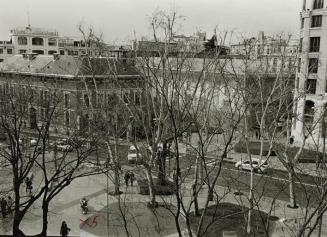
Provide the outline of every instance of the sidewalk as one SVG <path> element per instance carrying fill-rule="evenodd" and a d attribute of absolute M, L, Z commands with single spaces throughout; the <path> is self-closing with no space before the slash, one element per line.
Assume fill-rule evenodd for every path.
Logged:
<path fill-rule="evenodd" d="M 118 197 L 107 195 L 107 179 L 105 175 L 98 175 L 93 177 L 86 177 L 74 181 L 55 198 L 50 206 L 48 232 L 49 236 L 54 236 L 59 234 L 61 222 L 65 220 L 71 230 L 69 236 L 107 236 L 108 231 L 111 236 L 126 236 L 126 235 L 119 210 Z M 122 186 L 123 193 L 121 197 L 123 212 L 127 214 L 129 218 L 129 226 L 133 236 L 138 235 L 138 231 L 141 231 L 141 236 L 147 236 L 151 237 L 162 236 L 176 236 L 176 229 L 173 217 L 168 213 L 161 211 L 155 216 L 146 205 L 150 197 L 137 194 L 136 183 L 134 187 L 128 187 Z M 41 203 L 37 201 L 26 215 L 21 225 L 22 230 L 29 235 L 40 233 L 42 223 Z M 276 204 L 272 211 L 272 215 L 291 221 L 296 220 L 300 217 L 304 216 L 304 210 L 300 208 L 296 209 L 290 209 L 286 207 L 288 202 L 276 200 Z M 234 191 L 227 188 L 216 185 L 215 188 L 219 196 L 223 197 L 221 201 L 248 206 L 247 193 L 242 196 L 235 196 Z M 81 223 L 80 219 L 86 219 L 81 213 L 79 202 L 84 195 L 89 201 L 89 213 L 92 217 L 89 222 L 81 227 Z M 274 226 L 272 226 L 272 237 L 289 236 L 293 236 L 290 234 L 284 234 L 290 229 L 284 224 L 276 221 Z M 190 203 L 192 195 L 191 185 L 193 180 L 187 179 L 182 191 L 182 196 L 186 206 Z M 4 220 L 0 217 L 0 236 L 11 233 L 11 218 Z M 260 210 L 268 212 L 273 199 L 269 198 L 262 198 L 260 204 Z M 158 202 L 164 202 L 169 204 L 176 205 L 175 196 L 156 197 Z M 199 196 L 199 206 L 203 208 L 207 195 L 207 191 L 205 187 Z M 323 218 L 324 222 L 323 236 L 327 236 L 326 224 L 327 218 Z M 184 233 L 185 231 L 185 220 L 180 219 Z M 113 183 L 109 180 L 109 190 L 113 190 Z M 138 229 L 135 223 L 142 224 L 142 228 Z M 92 223 L 98 216 L 97 224 Z M 107 220 L 109 220 L 109 229 L 107 229 Z M 294 222 L 294 229 L 299 225 Z M 126 167 L 122 168 L 126 171 Z"/>

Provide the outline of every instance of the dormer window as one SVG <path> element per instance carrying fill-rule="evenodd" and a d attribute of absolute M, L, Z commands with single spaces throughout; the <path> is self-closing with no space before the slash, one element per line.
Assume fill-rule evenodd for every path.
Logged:
<path fill-rule="evenodd" d="M 324 0 L 314 0 L 313 9 L 322 9 L 324 5 Z"/>

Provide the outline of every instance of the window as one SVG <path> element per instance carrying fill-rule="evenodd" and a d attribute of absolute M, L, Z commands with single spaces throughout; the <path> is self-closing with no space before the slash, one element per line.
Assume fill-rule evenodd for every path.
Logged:
<path fill-rule="evenodd" d="M 27 45 L 27 38 L 22 36 L 20 37 L 18 37 L 18 45 Z"/>
<path fill-rule="evenodd" d="M 57 40 L 54 38 L 49 38 L 48 41 L 48 46 L 57 46 Z"/>
<path fill-rule="evenodd" d="M 314 15 L 316 16 L 312 16 L 311 23 L 311 27 L 321 27 L 322 23 L 322 15 Z"/>
<path fill-rule="evenodd" d="M 13 50 L 11 49 L 7 49 L 7 54 L 13 54 Z"/>
<path fill-rule="evenodd" d="M 303 18 L 301 18 L 301 29 L 305 28 L 304 27 L 305 19 Z"/>
<path fill-rule="evenodd" d="M 298 58 L 298 60 L 297 71 L 300 72 L 301 70 L 301 58 Z"/>
<path fill-rule="evenodd" d="M 134 101 L 135 105 L 140 105 L 140 94 L 137 92 L 135 92 L 134 97 Z"/>
<path fill-rule="evenodd" d="M 315 103 L 309 100 L 305 102 L 304 115 L 305 135 L 306 134 L 311 133 L 311 131 L 313 123 L 315 111 Z"/>
<path fill-rule="evenodd" d="M 323 0 L 314 0 L 313 9 L 319 9 L 323 8 L 324 2 Z"/>
<path fill-rule="evenodd" d="M 319 52 L 320 48 L 320 37 L 310 37 L 310 47 L 309 51 L 312 52 Z"/>
<path fill-rule="evenodd" d="M 26 50 L 21 50 L 23 49 L 19 50 L 19 54 L 24 54 L 28 51 Z"/>
<path fill-rule="evenodd" d="M 128 93 L 124 93 L 123 95 L 123 99 L 124 103 L 128 104 L 129 102 L 129 94 Z"/>
<path fill-rule="evenodd" d="M 44 51 L 42 50 L 32 50 L 32 53 L 34 53 L 42 55 L 44 54 Z"/>
<path fill-rule="evenodd" d="M 314 79 L 307 79 L 306 84 L 306 89 L 307 93 L 311 94 L 315 94 L 316 92 L 316 80 Z"/>
<path fill-rule="evenodd" d="M 301 53 L 302 52 L 303 42 L 303 38 L 300 38 L 299 47 L 299 52 Z"/>
<path fill-rule="evenodd" d="M 78 55 L 78 51 L 73 51 L 73 55 L 76 56 Z"/>
<path fill-rule="evenodd" d="M 327 125 L 327 104 L 325 104 L 324 107 L 323 117 L 321 127 L 322 127 L 321 130 L 321 136 L 325 139 L 326 139 Z"/>
<path fill-rule="evenodd" d="M 52 55 L 57 53 L 57 51 L 55 50 L 49 50 L 48 53 L 48 55 Z"/>
<path fill-rule="evenodd" d="M 32 38 L 32 45 L 43 46 L 43 38 L 35 37 L 36 38 Z"/>
<path fill-rule="evenodd" d="M 60 55 L 65 55 L 65 51 L 64 50 L 60 50 Z"/>
<path fill-rule="evenodd" d="M 272 71 L 275 72 L 277 71 L 277 58 L 274 58 L 273 60 Z"/>
<path fill-rule="evenodd" d="M 65 107 L 68 108 L 69 108 L 70 98 L 69 99 L 69 94 L 67 93 L 64 94 L 64 99 Z"/>
<path fill-rule="evenodd" d="M 0 48 L 0 54 L 3 54 L 3 50 L 4 49 Z"/>
<path fill-rule="evenodd" d="M 318 65 L 319 61 L 318 58 L 309 58 L 308 73 L 317 73 L 318 71 Z"/>
<path fill-rule="evenodd" d="M 69 111 L 66 111 L 65 114 L 65 123 L 66 127 L 69 127 L 70 123 L 70 116 Z"/>
<path fill-rule="evenodd" d="M 84 102 L 87 107 L 89 107 L 89 98 L 87 94 L 85 94 L 84 97 Z"/>

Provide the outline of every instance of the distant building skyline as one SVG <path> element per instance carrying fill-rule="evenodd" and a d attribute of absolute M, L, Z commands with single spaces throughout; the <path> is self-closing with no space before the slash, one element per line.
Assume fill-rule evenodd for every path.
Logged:
<path fill-rule="evenodd" d="M 236 32 L 247 36 L 251 35 L 256 35 L 258 31 L 262 30 L 270 34 L 277 34 L 281 32 L 297 35 L 300 27 L 298 22 L 301 5 L 301 1 L 295 0 L 276 0 L 272 1 L 268 0 L 220 0 L 222 1 L 208 0 L 199 1 L 193 0 L 174 0 L 169 1 L 163 0 L 86 0 L 59 0 L 55 1 L 41 0 L 1 0 L 0 19 L 0 39 L 4 40 L 9 38 L 9 30 L 17 26 L 27 26 L 29 22 L 32 27 L 54 28 L 60 32 L 60 34 L 75 38 L 80 36 L 77 27 L 79 23 L 84 22 L 86 26 L 93 26 L 97 32 L 102 32 L 104 40 L 109 43 L 113 43 L 128 42 L 132 41 L 135 37 L 139 39 L 143 36 L 150 36 L 149 19 L 150 15 L 157 10 L 164 10 L 168 11 L 173 9 L 186 18 L 180 21 L 182 25 L 181 29 L 179 33 L 189 35 L 199 30 L 207 32 L 208 38 L 212 34 L 215 26 L 218 26 L 218 30 L 227 30 Z"/>

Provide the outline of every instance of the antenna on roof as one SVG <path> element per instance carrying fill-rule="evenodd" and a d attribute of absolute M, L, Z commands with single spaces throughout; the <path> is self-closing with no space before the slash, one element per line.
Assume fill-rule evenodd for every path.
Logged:
<path fill-rule="evenodd" d="M 28 1 L 26 6 L 27 10 L 27 18 L 28 28 L 30 28 L 30 17 L 29 6 Z"/>
<path fill-rule="evenodd" d="M 27 14 L 28 26 L 30 29 L 30 17 L 29 10 L 27 10 Z"/>

